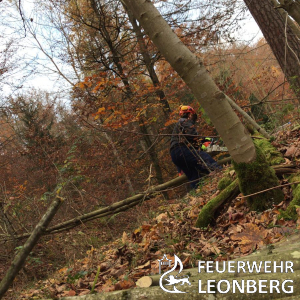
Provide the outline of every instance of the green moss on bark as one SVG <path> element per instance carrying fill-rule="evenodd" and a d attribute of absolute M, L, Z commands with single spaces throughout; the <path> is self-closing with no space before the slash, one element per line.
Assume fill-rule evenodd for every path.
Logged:
<path fill-rule="evenodd" d="M 240 190 L 245 196 L 251 194 L 265 190 L 279 185 L 278 179 L 273 168 L 271 168 L 263 152 L 260 147 L 255 144 L 256 152 L 257 156 L 255 161 L 251 163 L 235 163 L 233 160 L 233 165 L 236 172 L 239 180 Z M 273 204 L 277 204 L 283 201 L 284 197 L 283 192 L 279 189 L 275 189 L 246 198 L 251 210 L 262 211 L 266 209 L 271 208 Z"/>
<path fill-rule="evenodd" d="M 207 227 L 212 221 L 214 219 L 214 215 L 216 211 L 224 202 L 229 201 L 235 198 L 239 193 L 239 191 L 238 180 L 236 179 L 226 188 L 218 195 L 214 198 L 212 199 L 203 207 L 198 216 L 195 226 L 199 228 Z"/>
<path fill-rule="evenodd" d="M 297 206 L 300 206 L 300 185 L 298 184 L 294 184 L 293 186 L 292 184 L 293 194 L 293 199 L 290 203 L 285 211 L 281 210 L 279 210 L 280 212 L 279 218 L 283 218 L 286 220 L 295 220 L 295 222 L 298 218 L 298 215 L 296 211 Z M 300 174 L 298 173 L 291 176 L 290 176 L 289 180 L 291 183 L 298 182 L 300 181 Z"/>
<path fill-rule="evenodd" d="M 285 160 L 280 152 L 276 150 L 276 149 L 268 140 L 264 138 L 259 138 L 261 139 L 254 139 L 254 144 L 260 148 L 264 153 L 266 157 L 266 158 L 270 165 L 277 165 L 282 163 L 286 161 Z M 262 137 L 258 134 L 258 133 L 254 134 L 254 136 Z"/>
<path fill-rule="evenodd" d="M 223 190 L 231 184 L 233 180 L 229 175 L 225 175 L 218 183 L 218 188 L 221 192 Z"/>

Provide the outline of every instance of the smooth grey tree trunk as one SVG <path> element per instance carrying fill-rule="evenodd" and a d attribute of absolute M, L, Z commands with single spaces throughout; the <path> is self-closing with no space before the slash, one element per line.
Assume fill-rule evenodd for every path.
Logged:
<path fill-rule="evenodd" d="M 146 0 L 124 0 L 125 4 L 142 26 L 146 32 L 165 58 L 172 66 L 191 89 L 195 96 L 199 101 L 219 133 L 227 147 L 231 156 L 237 163 L 254 161 L 256 157 L 256 151 L 250 136 L 231 107 L 224 94 L 217 86 L 205 68 L 202 61 L 185 46 L 178 37 L 171 29 L 167 23 L 162 17 L 159 12 L 151 2 Z"/>

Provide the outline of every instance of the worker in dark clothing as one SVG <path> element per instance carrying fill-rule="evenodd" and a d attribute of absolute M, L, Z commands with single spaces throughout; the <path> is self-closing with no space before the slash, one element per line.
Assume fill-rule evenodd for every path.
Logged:
<path fill-rule="evenodd" d="M 196 188 L 201 177 L 210 173 L 210 172 L 221 168 L 213 158 L 207 153 L 201 150 L 201 143 L 203 139 L 199 137 L 195 127 L 195 123 L 197 119 L 197 115 L 194 109 L 189 106 L 181 106 L 180 111 L 180 118 L 174 128 L 171 139 L 170 152 L 173 163 L 177 166 L 178 171 L 183 171 L 189 179 L 192 188 Z"/>

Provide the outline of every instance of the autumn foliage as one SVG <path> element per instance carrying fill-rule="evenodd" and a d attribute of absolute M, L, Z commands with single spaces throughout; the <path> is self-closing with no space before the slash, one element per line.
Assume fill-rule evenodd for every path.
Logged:
<path fill-rule="evenodd" d="M 22 248 L 23 240 L 20 236 L 31 232 L 49 204 L 58 186 L 63 188 L 64 203 L 50 225 L 57 224 L 124 199 L 177 176 L 177 171 L 169 155 L 170 134 L 178 117 L 178 109 L 181 104 L 191 104 L 198 114 L 197 130 L 203 136 L 212 136 L 222 142 L 207 116 L 183 81 L 163 58 L 143 31 L 136 31 L 123 6 L 119 2 L 77 1 L 48 1 L 42 4 L 55 22 L 55 12 L 64 13 L 60 20 L 68 45 L 63 56 L 66 63 L 70 64 L 78 76 L 66 100 L 38 89 L 8 96 L 0 110 L 1 135 L 0 214 L 0 278 L 5 273 L 14 254 Z M 216 183 L 223 173 L 219 173 L 215 178 L 208 177 L 198 193 L 184 197 L 189 188 L 185 185 L 159 194 L 152 200 L 124 213 L 96 220 L 67 231 L 46 236 L 38 243 L 8 294 L 7 299 L 28 299 L 35 296 L 56 297 L 89 294 L 93 288 L 97 293 L 133 287 L 138 277 L 158 271 L 157 259 L 164 253 L 180 253 L 185 267 L 193 267 L 198 259 L 226 260 L 250 253 L 264 245 L 279 241 L 283 236 L 294 232 L 299 225 L 294 221 L 278 220 L 279 209 L 285 209 L 290 201 L 290 189 L 285 190 L 285 201 L 260 214 L 249 211 L 245 200 L 236 200 L 224 207 L 215 223 L 206 230 L 194 228 L 194 224 L 200 210 L 218 192 Z M 265 40 L 261 39 L 251 44 L 233 41 L 230 32 L 223 31 L 234 11 L 235 0 L 217 14 L 208 4 L 200 9 L 207 12 L 207 18 L 201 18 L 192 23 L 180 19 L 180 11 L 164 11 L 170 22 L 183 42 L 202 59 L 218 86 L 254 119 L 271 133 L 287 123 L 298 124 L 299 114 L 298 102 Z M 287 163 L 296 160 L 300 133 L 290 131 L 287 140 L 283 134 L 278 136 L 275 145 L 286 157 Z M 34 282 L 37 286 L 19 294 L 21 289 Z M 0 78 L 7 70 L 1 62 Z M 98 269 L 99 280 L 94 283 Z M 293 143 L 294 151 L 289 147 L 288 143 Z M 52 278 L 44 278 L 53 273 Z"/>

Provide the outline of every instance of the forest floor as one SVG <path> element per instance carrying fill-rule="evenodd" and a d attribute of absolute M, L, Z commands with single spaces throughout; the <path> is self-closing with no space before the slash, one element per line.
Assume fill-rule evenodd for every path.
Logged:
<path fill-rule="evenodd" d="M 143 218 L 133 221 L 122 219 L 125 225 L 117 231 L 110 231 L 110 237 L 106 237 L 107 233 L 103 228 L 103 223 L 99 220 L 90 224 L 88 228 L 80 228 L 74 229 L 79 236 L 85 236 L 87 230 L 92 242 L 93 237 L 92 226 L 96 226 L 94 239 L 102 240 L 98 246 L 91 242 L 87 244 L 81 259 L 73 259 L 69 265 L 59 269 L 46 279 L 40 280 L 35 280 L 31 287 L 17 292 L 12 288 L 7 294 L 7 299 L 26 299 L 59 298 L 65 296 L 85 295 L 90 293 L 94 285 L 94 292 L 105 292 L 130 288 L 135 286 L 135 282 L 142 276 L 150 274 L 158 274 L 159 268 L 159 261 L 165 253 L 172 261 L 175 253 L 182 261 L 185 269 L 196 266 L 198 260 L 228 260 L 250 254 L 265 245 L 274 243 L 279 241 L 284 237 L 298 232 L 300 228 L 300 217 L 297 222 L 289 220 L 278 219 L 279 209 L 285 209 L 291 200 L 292 194 L 290 185 L 284 187 L 285 200 L 271 209 L 260 213 L 249 211 L 246 200 L 239 195 L 236 199 L 225 205 L 214 224 L 204 229 L 199 229 L 194 226 L 199 212 L 206 203 L 220 192 L 217 187 L 218 182 L 222 177 L 223 171 L 206 178 L 198 190 L 189 193 L 180 199 L 164 200 L 159 196 L 133 209 L 135 215 L 143 214 Z M 295 163 L 299 169 L 300 147 L 300 130 L 279 132 L 273 144 L 277 149 L 283 153 L 287 164 Z M 68 235 L 74 236 L 74 232 L 61 235 L 62 242 L 61 249 L 69 242 Z M 287 183 L 286 178 L 280 178 L 281 185 Z M 59 255 L 59 249 L 52 255 Z M 230 171 L 231 176 L 235 176 L 234 171 Z M 14 287 L 19 283 L 17 278 Z M 94 279 L 99 270 L 97 280 Z"/>

